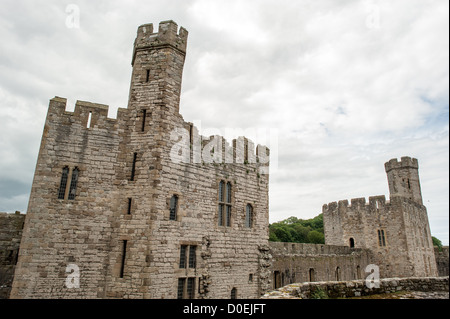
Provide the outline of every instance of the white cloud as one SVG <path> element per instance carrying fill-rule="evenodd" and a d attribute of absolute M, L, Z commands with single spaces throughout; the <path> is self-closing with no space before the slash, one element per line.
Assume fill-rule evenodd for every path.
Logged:
<path fill-rule="evenodd" d="M 448 17 L 448 2 L 443 0 L 297 1 L 283 0 L 233 1 L 119 1 L 47 1 L 43 3 L 15 0 L 3 0 L 0 15 L 0 79 L 1 115 L 0 186 L 16 180 L 17 193 L 0 198 L 0 210 L 11 210 L 11 199 L 16 198 L 19 207 L 25 207 L 23 193 L 29 191 L 48 100 L 56 95 L 68 98 L 72 109 L 76 99 L 110 104 L 110 116 L 115 116 L 116 108 L 127 106 L 132 46 L 138 24 L 154 22 L 156 31 L 159 21 L 172 19 L 189 31 L 188 51 L 185 67 L 180 112 L 187 121 L 201 120 L 203 128 L 248 128 L 277 128 L 280 135 L 278 172 L 271 177 L 270 192 L 271 222 L 294 215 L 306 218 L 319 213 L 323 203 L 347 198 L 388 194 L 383 164 L 393 157 L 410 156 L 419 158 L 423 193 L 428 209 L 432 231 L 448 244 Z M 66 6 L 72 2 L 80 7 L 80 29 L 66 28 Z"/>

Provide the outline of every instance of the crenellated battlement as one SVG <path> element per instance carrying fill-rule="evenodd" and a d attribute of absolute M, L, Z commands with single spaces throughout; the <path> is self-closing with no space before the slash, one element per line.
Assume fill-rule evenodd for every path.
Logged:
<path fill-rule="evenodd" d="M 118 114 L 116 119 L 108 117 L 109 107 L 108 105 L 101 104 L 84 101 L 77 101 L 73 112 L 67 110 L 67 98 L 56 97 L 50 100 L 48 115 L 49 120 L 53 122 L 66 123 L 78 123 L 87 129 L 95 128 L 112 130 L 117 124 L 118 120 L 122 113 L 126 112 L 126 109 L 120 108 L 117 110 Z"/>
<path fill-rule="evenodd" d="M 390 204 L 390 200 L 386 200 L 386 195 L 381 195 L 377 196 L 372 196 L 367 199 L 365 197 L 359 198 L 354 198 L 350 200 L 345 200 L 335 201 L 328 204 L 324 204 L 322 209 L 323 213 L 332 212 L 337 210 L 346 212 L 348 209 L 348 211 L 356 209 L 357 210 L 362 209 L 381 209 Z"/>
<path fill-rule="evenodd" d="M 186 53 L 188 31 L 182 27 L 178 30 L 178 25 L 172 19 L 167 21 L 163 21 L 159 23 L 159 29 L 157 33 L 154 33 L 153 23 L 141 25 L 138 29 L 137 36 L 134 45 L 134 49 L 132 61 L 132 66 L 134 63 L 137 51 L 142 50 L 169 46 L 176 49 L 184 54 Z"/>
<path fill-rule="evenodd" d="M 397 160 L 399 159 L 391 159 L 389 162 L 385 163 L 385 169 L 387 173 L 393 169 L 408 168 L 412 168 L 417 169 L 419 168 L 417 159 L 409 157 L 402 157 L 400 161 Z"/>

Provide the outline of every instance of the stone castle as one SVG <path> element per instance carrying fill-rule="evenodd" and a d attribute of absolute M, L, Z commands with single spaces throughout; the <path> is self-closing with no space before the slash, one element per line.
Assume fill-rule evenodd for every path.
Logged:
<path fill-rule="evenodd" d="M 377 264 L 383 277 L 400 276 L 438 276 L 426 209 L 422 204 L 417 160 L 404 157 L 400 162 L 393 160 L 386 164 L 390 191 L 390 202 L 382 196 L 354 200 L 328 204 L 323 207 L 326 245 L 268 243 L 269 209 L 269 149 L 241 137 L 229 143 L 219 136 L 203 137 L 192 123 L 185 122 L 179 112 L 180 95 L 188 32 L 173 21 L 164 21 L 159 24 L 158 32 L 154 32 L 152 23 L 138 27 L 132 58 L 133 71 L 127 108 L 119 108 L 116 119 L 107 118 L 108 106 L 78 101 L 73 112 L 66 111 L 66 99 L 55 97 L 50 101 L 26 215 L 0 216 L 0 220 L 15 217 L 19 222 L 1 223 L 11 236 L 0 245 L 11 242 L 1 259 L 7 281 L 12 281 L 10 298 L 258 298 L 269 290 L 294 282 L 328 280 L 347 280 L 364 277 L 366 265 Z"/>

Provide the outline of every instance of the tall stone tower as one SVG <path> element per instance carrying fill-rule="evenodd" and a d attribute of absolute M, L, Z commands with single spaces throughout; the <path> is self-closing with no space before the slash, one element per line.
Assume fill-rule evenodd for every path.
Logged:
<path fill-rule="evenodd" d="M 384 164 L 387 175 L 390 194 L 391 198 L 397 196 L 407 198 L 421 205 L 423 204 L 422 199 L 418 168 L 419 168 L 417 159 L 407 157 L 403 157 L 400 162 L 395 158 Z"/>
<path fill-rule="evenodd" d="M 133 69 L 127 108 L 119 108 L 117 119 L 107 118 L 108 106 L 78 101 L 73 112 L 66 112 L 66 99 L 56 97 L 50 101 L 34 177 L 11 297 L 19 298 L 257 298 L 268 286 L 267 265 L 263 262 L 268 240 L 268 175 L 260 172 L 267 172 L 269 149 L 259 145 L 256 150 L 248 139 L 241 137 L 229 143 L 219 136 L 201 137 L 192 123 L 185 122 L 179 111 L 182 77 L 188 32 L 172 21 L 160 22 L 158 32 L 154 32 L 152 23 L 138 27 L 132 58 Z"/>
<path fill-rule="evenodd" d="M 325 239 L 326 243 L 330 245 L 347 245 L 358 248 L 366 248 L 373 251 L 382 277 L 436 276 L 437 272 L 431 235 L 426 208 L 422 202 L 417 159 L 403 156 L 400 161 L 393 159 L 385 164 L 390 193 L 390 199 L 386 200 L 385 196 L 371 196 L 367 202 L 365 198 L 353 199 L 330 203 L 323 206 Z"/>

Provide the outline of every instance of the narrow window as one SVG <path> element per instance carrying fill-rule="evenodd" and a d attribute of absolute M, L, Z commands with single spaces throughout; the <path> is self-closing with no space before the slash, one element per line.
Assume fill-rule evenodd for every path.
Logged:
<path fill-rule="evenodd" d="M 224 181 L 221 181 L 219 184 L 219 202 L 224 202 L 224 191 L 225 185 Z"/>
<path fill-rule="evenodd" d="M 231 226 L 231 206 L 227 205 L 226 208 L 226 226 L 229 227 Z"/>
<path fill-rule="evenodd" d="M 231 293 L 230 295 L 231 299 L 237 299 L 237 290 L 236 288 L 232 288 Z"/>
<path fill-rule="evenodd" d="M 252 228 L 253 209 L 253 208 L 249 203 L 246 207 L 246 217 L 245 224 L 247 228 Z"/>
<path fill-rule="evenodd" d="M 384 230 L 378 230 L 378 237 L 379 245 L 380 247 L 385 246 L 386 246 Z"/>
<path fill-rule="evenodd" d="M 92 112 L 89 112 L 87 124 L 87 128 L 91 128 L 92 114 Z"/>
<path fill-rule="evenodd" d="M 253 282 L 253 274 L 249 274 L 249 283 Z"/>
<path fill-rule="evenodd" d="M 310 268 L 309 273 L 309 280 L 310 282 L 314 282 L 315 280 L 315 272 L 313 268 Z"/>
<path fill-rule="evenodd" d="M 130 215 L 131 215 L 132 203 L 132 198 L 128 198 L 128 203 L 127 214 Z"/>
<path fill-rule="evenodd" d="M 409 189 L 411 189 L 410 180 L 410 179 L 407 180 L 408 188 Z"/>
<path fill-rule="evenodd" d="M 132 169 L 131 174 L 130 181 L 134 181 L 135 175 L 136 165 L 137 157 L 137 153 L 134 153 L 133 160 Z"/>
<path fill-rule="evenodd" d="M 187 298 L 190 299 L 194 299 L 195 297 L 195 278 L 188 278 L 187 283 Z"/>
<path fill-rule="evenodd" d="M 223 226 L 224 224 L 224 208 L 225 206 L 224 201 L 225 195 L 224 197 L 225 189 L 225 182 L 223 181 L 222 180 L 219 184 L 219 195 L 218 214 L 218 224 L 219 226 Z"/>
<path fill-rule="evenodd" d="M 65 194 L 67 183 L 69 171 L 69 169 L 67 166 L 63 168 L 62 173 L 59 190 L 58 193 L 58 199 L 63 199 L 65 198 Z"/>
<path fill-rule="evenodd" d="M 382 246 L 381 231 L 380 230 L 376 231 L 378 232 L 378 238 L 379 246 Z"/>
<path fill-rule="evenodd" d="M 177 295 L 177 299 L 183 299 L 184 297 L 184 293 L 186 282 L 186 278 L 179 278 L 178 281 Z"/>
<path fill-rule="evenodd" d="M 145 130 L 146 120 L 147 114 L 147 110 L 143 109 L 145 110 L 142 110 L 142 124 L 141 131 L 144 132 Z"/>
<path fill-rule="evenodd" d="M 355 243 L 353 238 L 350 238 L 349 240 L 350 244 L 350 248 L 354 248 L 355 247 Z"/>
<path fill-rule="evenodd" d="M 224 225 L 224 204 L 219 204 L 218 222 L 219 227 Z"/>
<path fill-rule="evenodd" d="M 356 270 L 357 274 L 357 278 L 355 279 L 359 279 L 363 278 L 361 276 L 361 267 L 358 265 L 357 264 Z"/>
<path fill-rule="evenodd" d="M 74 200 L 76 195 L 77 182 L 78 182 L 79 169 L 76 166 L 72 172 L 72 176 L 71 181 L 68 198 L 70 200 Z"/>
<path fill-rule="evenodd" d="M 127 240 L 123 240 L 122 258 L 120 272 L 120 278 L 123 278 L 124 276 L 124 272 L 126 256 L 127 242 Z"/>
<path fill-rule="evenodd" d="M 231 183 L 229 182 L 227 183 L 226 194 L 226 200 L 227 204 L 231 204 Z"/>
<path fill-rule="evenodd" d="M 189 268 L 196 268 L 196 246 L 190 246 L 189 249 Z"/>
<path fill-rule="evenodd" d="M 150 76 L 150 70 L 146 70 L 146 82 L 149 82 Z"/>
<path fill-rule="evenodd" d="M 180 249 L 180 257 L 179 268 L 186 268 L 186 254 L 187 246 L 183 245 L 182 245 Z"/>
<path fill-rule="evenodd" d="M 231 184 L 229 181 L 226 186 L 226 226 L 229 227 L 231 226 Z"/>
<path fill-rule="evenodd" d="M 177 212 L 178 200 L 178 196 L 174 195 L 173 195 L 170 201 L 170 220 L 177 220 Z"/>

